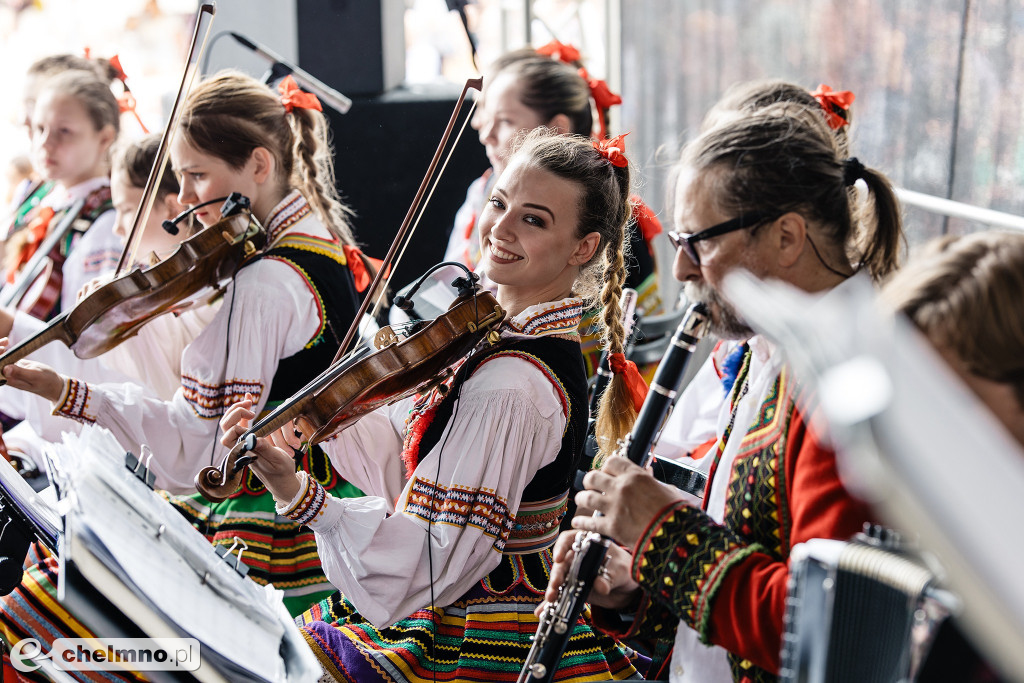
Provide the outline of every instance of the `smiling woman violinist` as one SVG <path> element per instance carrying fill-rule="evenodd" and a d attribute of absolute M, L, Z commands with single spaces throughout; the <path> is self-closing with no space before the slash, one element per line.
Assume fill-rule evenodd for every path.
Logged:
<path fill-rule="evenodd" d="M 296 439 L 288 428 L 256 442 L 254 468 L 277 500 L 278 511 L 314 530 L 326 574 L 341 590 L 300 617 L 306 637 L 331 678 L 358 682 L 454 680 L 516 680 L 538 623 L 531 610 L 541 601 L 551 559 L 549 550 L 566 509 L 570 480 L 580 461 L 587 420 L 586 382 L 577 328 L 584 305 L 580 295 L 601 299 L 610 346 L 621 352 L 620 293 L 625 273 L 621 251 L 628 216 L 629 168 L 619 149 L 599 150 L 585 138 L 536 134 L 530 135 L 500 176 L 480 217 L 481 245 L 500 305 L 509 313 L 497 344 L 480 348 L 465 360 L 444 389 L 378 409 L 323 444 L 337 469 L 371 495 L 341 501 L 290 464 Z M 639 677 L 626 651 L 610 639 L 596 635 L 581 618 L 558 680 L 607 680 Z M 245 400 L 232 407 L 221 420 L 224 444 L 234 444 L 255 412 Z M 618 376 L 607 393 L 610 401 L 631 401 Z"/>
<path fill-rule="evenodd" d="M 57 383 L 40 382 L 40 372 L 17 365 L 5 367 L 4 376 L 12 386 L 36 391 L 53 401 L 55 414 L 109 429 L 124 447 L 135 452 L 143 442 L 155 452 L 151 465 L 159 489 L 194 495 L 173 497 L 172 501 L 215 545 L 232 544 L 235 535 L 246 540 L 249 577 L 284 590 L 286 607 L 297 613 L 332 590 L 317 561 L 313 534 L 275 513 L 273 499 L 254 476 L 243 481 L 242 489 L 226 501 L 214 505 L 194 493 L 193 477 L 202 466 L 222 459 L 217 422 L 225 410 L 248 392 L 256 397 L 257 410 L 268 409 L 297 390 L 331 362 L 341 340 L 335 332 L 347 329 L 357 309 L 357 292 L 349 259 L 358 260 L 345 214 L 334 190 L 325 122 L 315 98 L 287 82 L 280 97 L 257 80 L 228 71 L 205 80 L 187 97 L 171 152 L 172 165 L 180 184 L 179 201 L 194 208 L 198 222 L 207 227 L 217 224 L 221 202 L 198 206 L 237 191 L 250 198 L 253 214 L 268 230 L 268 248 L 239 269 L 216 316 L 181 355 L 181 386 L 169 402 L 136 384 L 94 384 L 60 376 Z M 22 633 L 20 611 L 40 602 L 32 598 L 52 588 L 44 566 L 28 573 L 22 587 L 4 603 L 5 636 L 50 639 L 46 634 Z M 292 466 L 311 472 L 318 482 L 342 497 L 357 492 L 332 469 L 323 452 L 315 448 Z"/>

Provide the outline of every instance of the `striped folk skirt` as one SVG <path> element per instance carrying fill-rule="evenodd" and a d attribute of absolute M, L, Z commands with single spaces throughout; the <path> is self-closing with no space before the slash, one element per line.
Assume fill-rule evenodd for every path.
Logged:
<path fill-rule="evenodd" d="M 387 628 L 377 628 L 364 619 L 340 592 L 313 607 L 297 619 L 307 640 L 327 674 L 337 680 L 364 683 L 431 683 L 435 681 L 516 681 L 528 653 L 539 622 L 533 611 L 542 601 L 551 566 L 551 549 L 520 555 L 504 555 L 499 566 L 452 605 L 421 610 Z M 597 681 L 637 679 L 650 662 L 618 642 L 589 628 L 589 607 L 576 625 L 554 681 Z"/>

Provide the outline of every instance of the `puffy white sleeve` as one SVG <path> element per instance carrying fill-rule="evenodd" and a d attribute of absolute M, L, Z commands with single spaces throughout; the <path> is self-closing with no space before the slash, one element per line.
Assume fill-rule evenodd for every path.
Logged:
<path fill-rule="evenodd" d="M 182 355 L 181 385 L 170 401 L 160 399 L 154 392 L 134 383 L 104 384 L 70 381 L 53 412 L 82 422 L 99 424 L 110 430 L 124 447 L 132 451 L 147 443 L 154 453 L 152 469 L 157 475 L 156 485 L 174 493 L 194 493 L 193 477 L 205 465 L 220 464 L 228 449 L 219 443 L 219 420 L 226 408 L 245 397 L 246 391 L 254 395 L 257 413 L 265 406 L 270 381 L 275 375 L 280 360 L 299 352 L 313 337 L 321 326 L 317 306 L 303 278 L 284 262 L 264 258 L 240 271 L 215 317 Z"/>
<path fill-rule="evenodd" d="M 84 285 L 99 277 L 112 273 L 116 268 L 123 249 L 121 241 L 113 232 L 116 215 L 115 211 L 109 210 L 99 216 L 74 244 L 62 268 L 63 278 L 61 297 L 61 311 L 67 311 L 75 305 L 78 293 Z"/>
<path fill-rule="evenodd" d="M 394 503 L 402 493 L 406 483 L 405 466 L 401 456 L 406 428 L 405 421 L 415 400 L 411 397 L 379 409 L 365 416 L 341 433 L 321 444 L 335 469 L 344 479 L 356 486 L 368 496 L 378 497 L 386 500 L 389 513 L 394 511 Z"/>
<path fill-rule="evenodd" d="M 430 603 L 432 589 L 436 604 L 450 604 L 497 566 L 525 488 L 539 469 L 555 460 L 566 423 L 561 401 L 549 380 L 531 362 L 506 356 L 483 363 L 463 385 L 452 416 L 438 444 L 422 458 L 399 498 L 395 514 L 388 515 L 388 500 L 378 497 L 347 499 L 299 494 L 287 513 L 315 531 L 319 553 L 328 579 L 354 603 L 362 615 L 379 627 L 391 624 Z M 342 456 L 336 441 L 327 445 L 333 462 L 339 462 Z M 347 448 L 356 448 L 356 441 L 350 439 Z"/>

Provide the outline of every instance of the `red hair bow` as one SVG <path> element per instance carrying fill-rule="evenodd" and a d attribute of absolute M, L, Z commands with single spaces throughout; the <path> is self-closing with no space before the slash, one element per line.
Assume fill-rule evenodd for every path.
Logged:
<path fill-rule="evenodd" d="M 819 102 L 825 113 L 828 124 L 833 130 L 837 130 L 849 123 L 847 113 L 856 96 L 850 91 L 833 91 L 829 85 L 819 84 L 818 88 L 810 94 Z"/>
<path fill-rule="evenodd" d="M 640 374 L 636 364 L 632 361 L 626 360 L 623 353 L 610 353 L 609 358 L 609 364 L 613 373 L 622 376 L 634 405 L 635 410 L 639 412 L 642 407 L 648 391 L 648 387 Z"/>
<path fill-rule="evenodd" d="M 118 55 L 114 55 L 109 60 L 110 65 L 115 72 L 115 77 L 124 84 L 126 83 L 127 77 L 120 63 Z"/>
<path fill-rule="evenodd" d="M 612 106 L 621 104 L 622 100 L 620 96 L 612 92 L 604 80 L 590 78 L 588 73 L 585 68 L 580 68 L 578 72 L 581 77 L 586 81 L 598 112 L 599 124 L 599 138 L 605 138 L 607 134 L 605 115 L 605 111 Z"/>
<path fill-rule="evenodd" d="M 569 44 L 563 44 L 557 40 L 553 40 L 548 43 L 536 49 L 536 53 L 543 56 L 548 56 L 565 63 L 573 63 L 578 62 L 581 58 L 581 54 L 578 49 Z"/>
<path fill-rule="evenodd" d="M 279 83 L 278 90 L 281 95 L 280 100 L 284 106 L 287 114 L 291 112 L 296 108 L 305 109 L 311 109 L 322 112 L 322 105 L 315 95 L 301 90 L 295 81 L 292 75 L 288 75 Z"/>
<path fill-rule="evenodd" d="M 632 195 L 630 199 L 632 206 L 632 216 L 640 230 L 645 241 L 649 244 L 654 237 L 663 232 L 663 227 L 659 220 L 649 206 L 637 195 Z"/>
<path fill-rule="evenodd" d="M 628 165 L 628 161 L 624 154 L 624 137 L 629 133 L 624 133 L 609 139 L 593 140 L 592 143 L 594 147 L 603 157 L 607 159 L 616 167 L 623 168 Z"/>

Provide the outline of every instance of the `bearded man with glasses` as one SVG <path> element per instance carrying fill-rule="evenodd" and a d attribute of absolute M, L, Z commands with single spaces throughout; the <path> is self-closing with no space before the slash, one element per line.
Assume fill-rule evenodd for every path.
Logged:
<path fill-rule="evenodd" d="M 624 458 L 609 458 L 601 470 L 589 473 L 576 500 L 581 509 L 602 511 L 602 517 L 576 516 L 572 527 L 608 535 L 628 550 L 613 546 L 607 570 L 589 597 L 599 621 L 622 637 L 652 639 L 657 653 L 673 652 L 665 670 L 672 681 L 775 681 L 778 675 L 790 548 L 811 538 L 850 538 L 869 517 L 868 509 L 842 489 L 833 453 L 810 427 L 815 408 L 786 367 L 777 348 L 750 329 L 719 292 L 726 273 L 741 267 L 759 277 L 782 280 L 808 292 L 826 294 L 861 268 L 878 280 L 896 267 L 903 236 L 897 201 L 885 176 L 853 159 L 840 158 L 826 122 L 806 109 L 780 103 L 706 131 L 684 149 L 675 188 L 674 276 L 685 284 L 687 297 L 709 304 L 713 333 L 723 339 L 743 341 L 735 378 L 718 416 L 708 484 L 700 507 Z M 572 531 L 559 539 L 547 599 L 553 600 L 571 559 Z M 868 193 L 848 191 L 860 179 Z M 856 215 L 871 216 L 871 222 L 858 226 Z M 860 211 L 854 201 L 867 202 L 869 211 Z"/>

